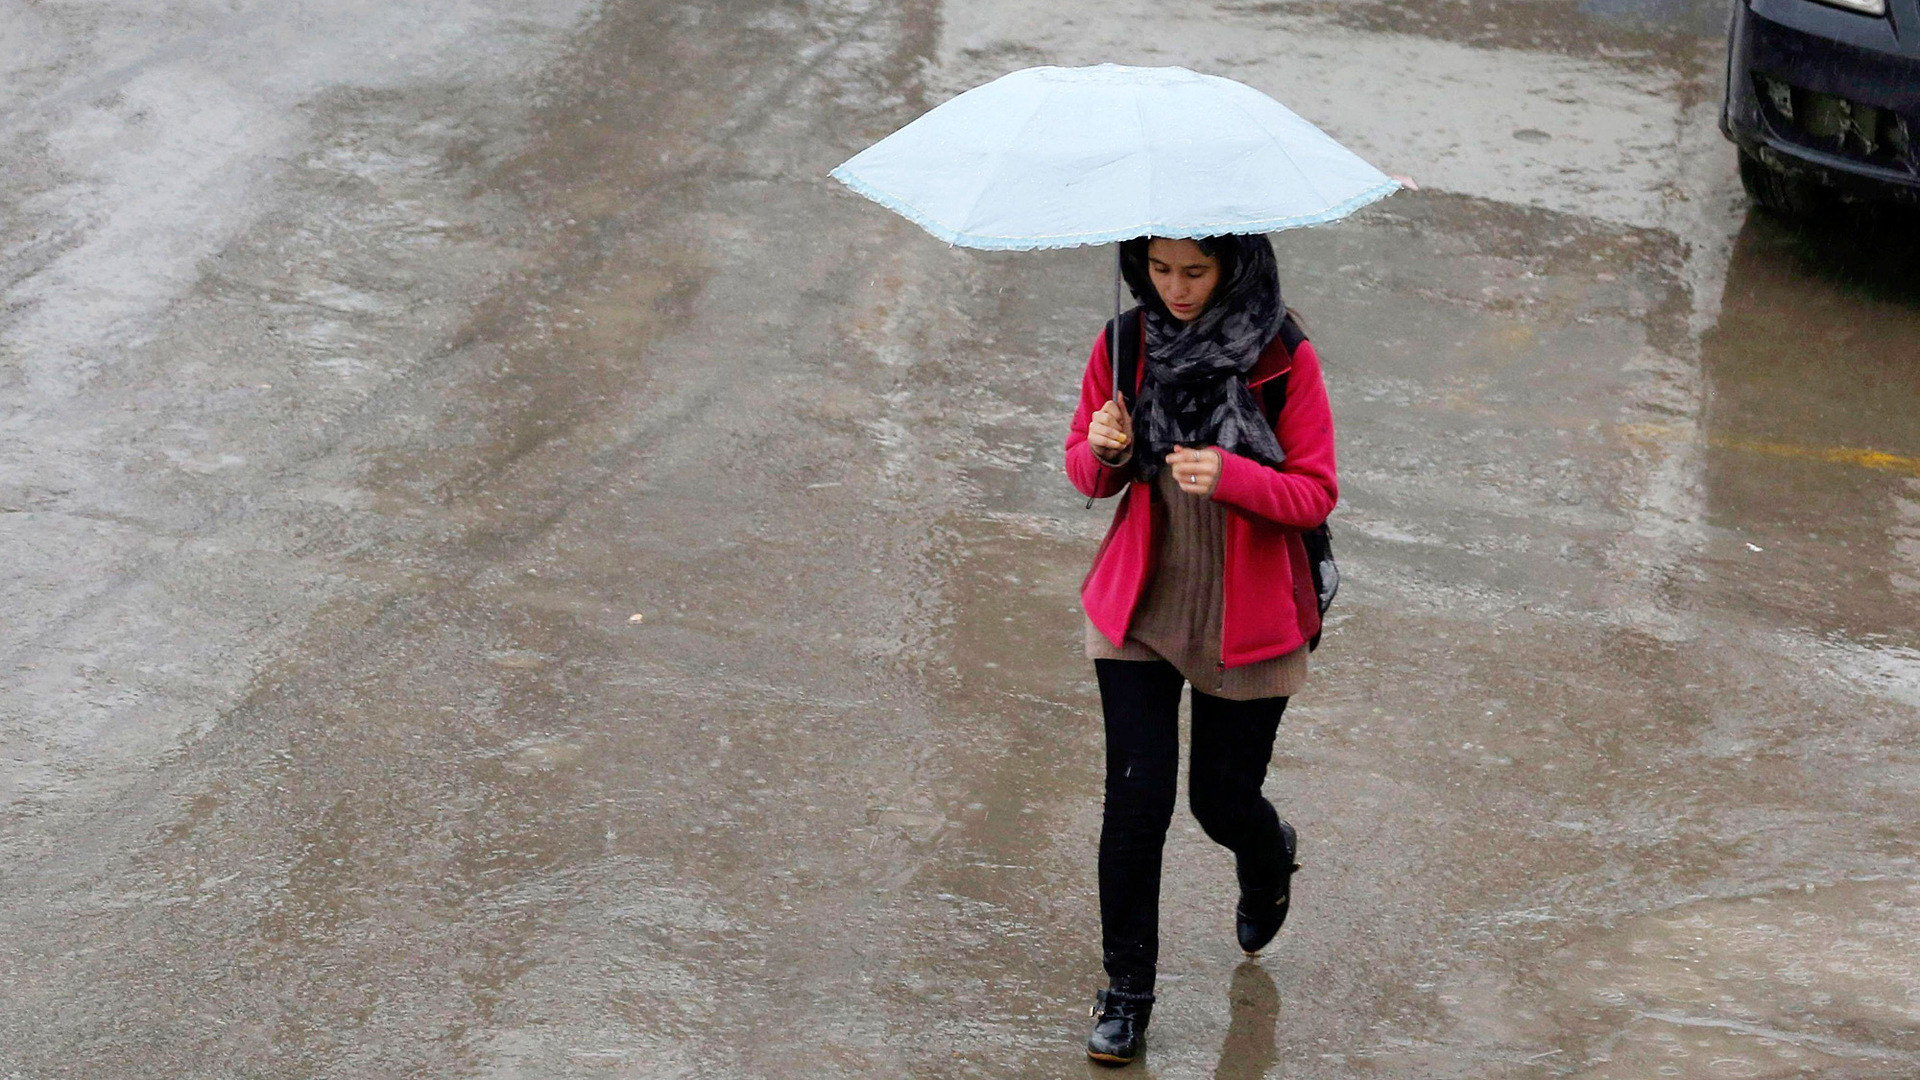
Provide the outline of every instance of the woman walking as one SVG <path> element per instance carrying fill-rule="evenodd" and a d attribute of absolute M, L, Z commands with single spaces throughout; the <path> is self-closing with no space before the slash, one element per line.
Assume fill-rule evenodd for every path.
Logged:
<path fill-rule="evenodd" d="M 1178 762 L 1177 711 L 1182 683 L 1191 685 L 1190 808 L 1208 836 L 1234 853 L 1240 894 L 1235 917 L 1239 945 L 1253 955 L 1271 940 L 1287 917 L 1297 837 L 1260 793 L 1283 711 L 1306 677 L 1309 643 L 1319 634 L 1319 613 L 1301 533 L 1322 524 L 1337 500 L 1332 423 L 1316 357 L 1282 300 L 1272 247 L 1265 235 L 1127 241 L 1121 248 L 1122 272 L 1140 306 L 1138 340 L 1119 345 L 1132 350 L 1134 385 L 1117 390 L 1105 332 L 1092 350 L 1066 446 L 1066 468 L 1075 486 L 1089 498 L 1125 493 L 1083 588 L 1087 654 L 1094 662 L 1101 694 L 1106 742 L 1105 804 L 1098 862 L 1104 964 L 1110 983 L 1097 997 L 1088 1055 L 1104 1064 L 1125 1065 L 1139 1054 L 1154 1000 L 1162 848 L 1174 808 Z"/>

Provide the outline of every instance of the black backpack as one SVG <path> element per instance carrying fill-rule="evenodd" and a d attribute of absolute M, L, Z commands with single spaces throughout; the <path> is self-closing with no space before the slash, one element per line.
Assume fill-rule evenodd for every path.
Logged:
<path fill-rule="evenodd" d="M 1119 315 L 1117 336 L 1113 320 L 1107 326 L 1109 346 L 1119 338 L 1118 362 L 1114 368 L 1113 384 L 1116 395 L 1122 395 L 1130 413 L 1141 350 L 1141 308 L 1137 306 Z M 1339 588 L 1339 571 L 1332 552 L 1329 526 L 1325 522 L 1302 533 L 1320 614 L 1323 619 Z M 1270 427 L 1275 424 L 1285 401 L 1288 373 L 1283 373 L 1255 387 L 1261 398 L 1266 419 Z M 1279 333 L 1290 357 L 1307 338 L 1290 312 L 1284 317 Z M 1309 643 L 1310 651 L 1318 646 L 1322 634 L 1316 633 Z M 1116 352 L 1110 347 L 1109 357 Z"/>

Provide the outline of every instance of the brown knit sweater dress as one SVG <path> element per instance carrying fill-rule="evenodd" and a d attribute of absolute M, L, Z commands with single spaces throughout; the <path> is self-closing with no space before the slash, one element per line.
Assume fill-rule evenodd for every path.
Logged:
<path fill-rule="evenodd" d="M 1191 495 L 1179 489 L 1170 469 L 1162 469 L 1155 481 L 1156 493 L 1166 513 L 1155 573 L 1133 615 L 1126 639 L 1117 649 L 1089 619 L 1085 623 L 1085 653 L 1090 659 L 1168 660 L 1196 690 L 1231 701 L 1295 695 L 1305 682 L 1308 670 L 1308 647 L 1255 663 L 1222 669 L 1220 654 L 1226 509 L 1208 497 Z"/>

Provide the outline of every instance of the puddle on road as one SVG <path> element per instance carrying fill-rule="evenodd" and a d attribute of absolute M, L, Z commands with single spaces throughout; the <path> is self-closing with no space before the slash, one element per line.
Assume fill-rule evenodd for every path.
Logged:
<path fill-rule="evenodd" d="M 1567 1038 L 1549 1038 L 1563 1049 L 1555 1066 L 1581 1066 L 1567 1074 L 1585 1080 L 1613 1080 L 1823 1077 L 1906 1077 L 1920 1066 L 1920 880 L 1892 878 L 1784 890 L 1747 897 L 1706 900 L 1624 920 L 1613 929 L 1577 940 L 1554 955 L 1537 980 L 1542 1004 Z"/>
<path fill-rule="evenodd" d="M 1719 205 L 1687 170 L 1697 145 L 1723 146 L 1694 85 L 1718 79 L 1719 62 L 1704 60 L 1700 43 L 1682 34 L 1618 31 L 1558 3 L 1423 3 L 1404 13 L 1402 3 L 1321 5 L 1208 3 L 1186 5 L 1174 20 L 1153 0 L 1112 0 L 1095 20 L 1061 21 L 1052 9 L 1012 0 L 979 0 L 948 6 L 933 83 L 943 96 L 1031 64 L 1181 63 L 1244 82 L 1271 95 L 1389 173 L 1409 174 L 1426 190 L 1437 190 L 1641 227 L 1673 227 L 1692 240 L 1703 207 Z M 1478 30 L 1455 31 L 1479 13 Z M 1548 136 L 1516 139 L 1514 133 L 1531 131 Z"/>
<path fill-rule="evenodd" d="M 1321 0 L 1285 1 L 1235 6 L 1255 13 L 1310 14 L 1344 26 L 1384 34 L 1406 34 L 1486 48 L 1527 49 L 1585 58 L 1600 56 L 1612 63 L 1639 68 L 1691 66 L 1704 60 L 1698 39 L 1717 41 L 1725 33 L 1726 9 L 1716 0 L 1580 0 L 1576 3 L 1530 0 L 1364 0 L 1348 4 Z"/>

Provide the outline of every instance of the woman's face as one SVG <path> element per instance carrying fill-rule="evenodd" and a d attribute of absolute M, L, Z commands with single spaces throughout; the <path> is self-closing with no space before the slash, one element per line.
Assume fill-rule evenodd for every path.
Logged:
<path fill-rule="evenodd" d="M 1220 270 L 1218 259 L 1203 253 L 1195 240 L 1157 238 L 1150 241 L 1147 254 L 1148 271 L 1160 298 L 1174 317 L 1183 322 L 1191 322 L 1200 317 L 1219 282 Z"/>

